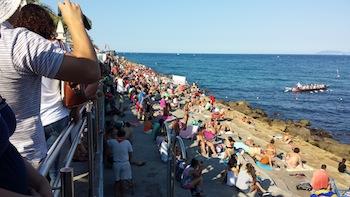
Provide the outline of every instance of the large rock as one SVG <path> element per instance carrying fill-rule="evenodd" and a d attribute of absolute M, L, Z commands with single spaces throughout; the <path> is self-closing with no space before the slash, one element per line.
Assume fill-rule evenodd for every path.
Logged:
<path fill-rule="evenodd" d="M 235 102 L 229 102 L 227 103 L 230 107 L 232 109 L 240 112 L 246 115 L 248 115 L 252 113 L 252 110 L 248 102 L 244 101 L 239 101 Z"/>
<path fill-rule="evenodd" d="M 270 121 L 269 125 L 271 126 L 272 130 L 276 131 L 285 132 L 287 127 L 287 125 L 285 121 L 281 120 L 273 119 L 275 120 Z"/>
<path fill-rule="evenodd" d="M 289 124 L 286 129 L 286 131 L 293 135 L 295 135 L 301 137 L 303 140 L 308 141 L 311 139 L 311 131 L 308 129 L 295 124 Z"/>
<path fill-rule="evenodd" d="M 318 147 L 320 147 L 320 148 L 330 152 L 343 158 L 345 158 L 348 160 L 350 160 L 350 145 L 346 144 L 341 144 L 338 142 L 334 140 L 327 138 L 325 140 L 321 141 L 318 142 Z"/>
<path fill-rule="evenodd" d="M 304 127 L 311 126 L 311 122 L 310 121 L 305 119 L 301 119 L 299 122 L 300 125 Z"/>

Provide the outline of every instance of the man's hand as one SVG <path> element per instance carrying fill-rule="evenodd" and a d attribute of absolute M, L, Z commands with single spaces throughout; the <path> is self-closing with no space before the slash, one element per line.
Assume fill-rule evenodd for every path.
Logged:
<path fill-rule="evenodd" d="M 84 27 L 83 21 L 82 12 L 79 5 L 75 3 L 70 2 L 70 0 L 64 0 L 63 4 L 62 2 L 58 2 L 58 6 L 61 11 L 64 21 L 67 25 L 70 28 L 77 25 L 82 25 L 80 26 Z"/>

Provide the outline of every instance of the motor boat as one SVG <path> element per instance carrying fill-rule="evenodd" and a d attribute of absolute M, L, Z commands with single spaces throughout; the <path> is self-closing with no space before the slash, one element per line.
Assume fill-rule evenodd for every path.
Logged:
<path fill-rule="evenodd" d="M 327 85 L 323 84 L 305 84 L 297 83 L 295 86 L 290 89 L 290 91 L 295 92 L 316 92 L 320 91 L 321 92 L 325 91 L 328 87 Z"/>

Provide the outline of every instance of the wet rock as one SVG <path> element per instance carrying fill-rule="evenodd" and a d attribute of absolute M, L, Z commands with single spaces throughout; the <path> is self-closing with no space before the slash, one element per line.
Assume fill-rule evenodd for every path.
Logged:
<path fill-rule="evenodd" d="M 295 135 L 301 137 L 303 140 L 308 141 L 311 139 L 311 131 L 308 129 L 295 124 L 291 124 L 287 126 L 286 131 L 287 132 L 288 132 L 293 135 Z"/>
<path fill-rule="evenodd" d="M 312 134 L 313 135 L 320 136 L 318 137 L 325 138 L 333 138 L 331 134 L 325 130 L 324 129 L 314 128 L 310 128 L 310 130 Z"/>
<path fill-rule="evenodd" d="M 305 119 L 301 119 L 299 122 L 300 125 L 304 127 L 311 126 L 311 122 L 310 121 Z"/>

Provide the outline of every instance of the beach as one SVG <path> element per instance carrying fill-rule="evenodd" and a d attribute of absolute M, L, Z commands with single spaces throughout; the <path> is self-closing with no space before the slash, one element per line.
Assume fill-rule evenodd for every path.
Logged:
<path fill-rule="evenodd" d="M 350 146 L 339 142 L 333 139 L 326 133 L 320 133 L 320 131 L 308 128 L 309 124 L 307 120 L 295 121 L 285 121 L 269 118 L 266 113 L 259 109 L 255 109 L 246 102 L 242 101 L 238 102 L 228 102 L 220 101 L 216 104 L 218 108 L 225 110 L 225 119 L 223 124 L 228 124 L 233 130 L 233 137 L 241 139 L 252 139 L 258 147 L 265 147 L 271 139 L 275 139 L 278 152 L 285 154 L 290 151 L 291 148 L 289 144 L 284 143 L 281 139 L 285 132 L 290 133 L 293 138 L 294 145 L 299 147 L 301 151 L 301 156 L 306 167 L 305 169 L 296 169 L 292 171 L 285 171 L 282 169 L 275 169 L 269 172 L 260 171 L 267 177 L 275 182 L 277 186 L 277 192 L 291 192 L 296 195 L 301 196 L 304 195 L 295 189 L 295 184 L 301 180 L 297 179 L 293 180 L 292 174 L 302 173 L 306 176 L 305 180 L 310 179 L 314 170 L 320 168 L 321 163 L 328 166 L 327 171 L 334 180 L 339 188 L 346 189 L 350 186 L 350 176 L 346 174 L 342 174 L 337 171 L 338 162 L 343 158 L 349 159 L 350 151 Z M 189 122 L 201 120 L 208 121 L 211 116 L 211 112 L 200 109 L 200 106 L 193 106 L 190 111 L 190 115 Z M 193 149 L 198 145 L 185 141 L 191 157 L 201 157 Z M 183 109 L 177 109 L 170 114 L 178 118 L 183 118 L 184 114 Z M 144 65 L 128 62 L 130 64 L 151 70 Z M 209 94 L 203 97 L 206 101 L 210 101 Z M 168 78 L 169 82 L 172 79 Z"/>

